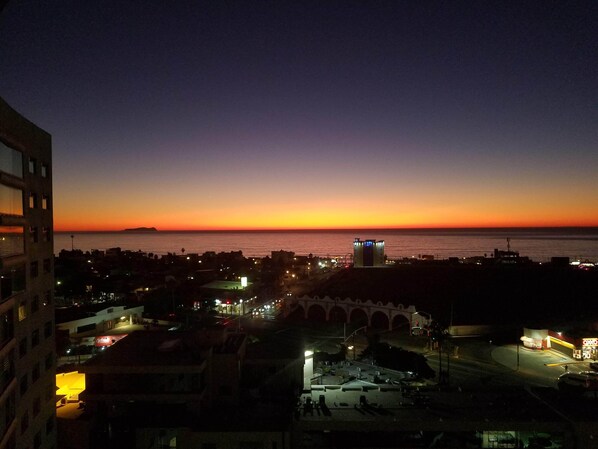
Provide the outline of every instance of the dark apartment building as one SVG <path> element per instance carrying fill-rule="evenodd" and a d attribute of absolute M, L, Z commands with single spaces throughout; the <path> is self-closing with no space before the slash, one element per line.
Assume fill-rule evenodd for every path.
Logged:
<path fill-rule="evenodd" d="M 75 412 L 59 418 L 60 445 L 65 449 L 136 448 L 168 448 L 175 449 L 243 447 L 289 448 L 293 392 L 302 382 L 304 356 L 301 351 L 282 347 L 278 344 L 248 344 L 247 334 L 229 332 L 222 326 L 198 330 L 178 331 L 147 330 L 133 332 L 80 367 L 85 376 L 85 391 L 78 395 L 84 405 Z"/>
<path fill-rule="evenodd" d="M 0 97 L 0 397 L 0 448 L 47 449 L 56 447 L 55 404 L 55 348 L 53 294 L 53 270 L 51 136 L 15 111 Z"/>

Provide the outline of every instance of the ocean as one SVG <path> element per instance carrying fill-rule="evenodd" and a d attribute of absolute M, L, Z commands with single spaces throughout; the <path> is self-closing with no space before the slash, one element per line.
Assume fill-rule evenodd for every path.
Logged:
<path fill-rule="evenodd" d="M 510 249 L 539 262 L 549 261 L 552 256 L 565 256 L 573 260 L 586 260 L 598 262 L 598 228 L 486 228 L 482 229 L 423 229 L 325 230 L 263 231 L 176 231 L 140 232 L 55 232 L 54 250 L 57 255 L 62 249 L 101 250 L 117 247 L 127 250 L 150 252 L 157 254 L 176 253 L 202 253 L 207 251 L 224 252 L 241 250 L 245 256 L 264 257 L 276 250 L 294 251 L 298 255 L 312 255 L 323 257 L 343 257 L 353 252 L 353 242 L 355 238 L 385 240 L 385 254 L 391 259 L 431 255 L 438 259 L 490 255 L 495 248 L 506 250 L 510 238 Z"/>

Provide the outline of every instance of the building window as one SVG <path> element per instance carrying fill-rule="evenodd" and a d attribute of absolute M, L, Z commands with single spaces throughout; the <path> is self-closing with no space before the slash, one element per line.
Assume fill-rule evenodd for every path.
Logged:
<path fill-rule="evenodd" d="M 22 376 L 20 380 L 20 393 L 21 397 L 24 396 L 28 388 L 28 378 L 27 374 L 26 374 Z"/>
<path fill-rule="evenodd" d="M 21 434 L 24 434 L 27 430 L 29 426 L 29 418 L 28 411 L 26 411 L 21 417 Z"/>
<path fill-rule="evenodd" d="M 32 384 L 36 382 L 40 377 L 40 368 L 39 363 L 36 363 L 33 368 L 32 371 Z"/>
<path fill-rule="evenodd" d="M 36 172 L 36 160 L 33 158 L 29 158 L 28 165 L 30 175 L 31 174 L 35 174 Z"/>
<path fill-rule="evenodd" d="M 31 302 L 31 312 L 32 314 L 36 313 L 39 309 L 39 296 L 35 295 L 32 299 Z"/>
<path fill-rule="evenodd" d="M 37 196 L 35 193 L 31 192 L 29 195 L 29 207 L 30 209 L 34 209 L 37 208 Z"/>
<path fill-rule="evenodd" d="M 38 415 L 41 409 L 41 399 L 38 395 L 36 398 L 34 398 L 32 409 L 32 413 L 34 418 Z"/>
<path fill-rule="evenodd" d="M 51 273 L 51 259 L 48 258 L 43 260 L 43 269 L 44 273 L 48 274 Z"/>
<path fill-rule="evenodd" d="M 48 370 L 52 368 L 53 366 L 53 353 L 51 352 L 49 353 L 48 353 L 45 359 L 45 369 Z"/>
<path fill-rule="evenodd" d="M 0 391 L 4 391 L 6 388 L 15 377 L 14 354 L 14 350 L 10 350 L 10 351 L 4 358 L 0 360 Z"/>
<path fill-rule="evenodd" d="M 7 257 L 24 254 L 24 228 L 20 226 L 0 226 L 0 257 Z"/>
<path fill-rule="evenodd" d="M 53 333 L 53 325 L 52 321 L 49 321 L 44 324 L 44 337 L 47 338 L 51 337 Z"/>
<path fill-rule="evenodd" d="M 21 321 L 25 320 L 27 317 L 27 305 L 26 301 L 23 301 L 19 304 L 18 309 L 18 320 Z"/>
<path fill-rule="evenodd" d="M 47 178 L 49 173 L 49 168 L 47 164 L 43 164 L 42 162 L 41 167 L 41 175 L 43 178 Z"/>
<path fill-rule="evenodd" d="M 41 432 L 38 431 L 34 436 L 33 448 L 35 449 L 39 449 L 41 446 Z"/>
<path fill-rule="evenodd" d="M 43 241 L 46 242 L 50 242 L 51 240 L 51 228 L 49 227 L 43 227 Z"/>
<path fill-rule="evenodd" d="M 30 275 L 33 279 L 34 278 L 38 277 L 39 273 L 39 265 L 37 261 L 33 261 L 30 265 Z"/>
<path fill-rule="evenodd" d="M 47 419 L 46 424 L 46 435 L 48 435 L 52 433 L 54 429 L 54 416 L 51 416 Z"/>
<path fill-rule="evenodd" d="M 0 409 L 0 412 L 2 412 L 5 419 L 6 427 L 12 422 L 16 415 L 16 410 L 15 403 L 16 405 L 15 395 L 14 391 L 7 396 L 3 409 Z M 16 446 L 10 446 L 10 444 L 5 447 L 14 448 Z"/>
<path fill-rule="evenodd" d="M 0 185 L 0 214 L 19 216 L 23 216 L 23 191 L 19 189 L 1 184 Z"/>
<path fill-rule="evenodd" d="M 38 228 L 33 226 L 29 228 L 30 234 L 30 239 L 31 243 L 38 243 Z"/>
<path fill-rule="evenodd" d="M 42 203 L 41 205 L 43 210 L 45 210 L 49 209 L 49 197 L 46 195 L 42 195 Z"/>
<path fill-rule="evenodd" d="M 19 178 L 23 178 L 23 158 L 22 153 L 8 146 L 1 141 L 0 142 L 0 171 L 10 174 Z"/>
<path fill-rule="evenodd" d="M 8 342 L 14 338 L 13 310 L 9 310 L 0 316 L 0 349 L 4 347 Z"/>
<path fill-rule="evenodd" d="M 25 290 L 25 272 L 24 265 L 16 267 L 12 267 L 3 271 L 0 271 L 0 303 L 5 301 L 15 294 L 24 290 Z"/>
<path fill-rule="evenodd" d="M 27 337 L 23 337 L 19 342 L 19 358 L 23 358 L 27 353 L 28 347 Z"/>
<path fill-rule="evenodd" d="M 32 348 L 36 347 L 39 343 L 40 342 L 40 338 L 39 329 L 35 329 L 32 331 L 31 340 L 31 346 Z"/>
<path fill-rule="evenodd" d="M 44 300 L 43 305 L 46 306 L 50 305 L 52 301 L 51 300 L 51 292 L 47 290 L 44 296 Z"/>
<path fill-rule="evenodd" d="M 46 401 L 49 401 L 55 399 L 55 383 L 51 383 L 47 385 L 46 390 L 45 397 Z"/>

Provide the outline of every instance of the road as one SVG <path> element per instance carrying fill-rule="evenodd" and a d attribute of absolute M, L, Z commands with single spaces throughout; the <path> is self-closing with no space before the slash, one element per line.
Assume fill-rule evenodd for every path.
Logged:
<path fill-rule="evenodd" d="M 509 386 L 529 386 L 556 387 L 557 377 L 565 372 L 564 364 L 568 365 L 569 371 L 580 371 L 588 369 L 588 363 L 579 363 L 564 355 L 552 350 L 531 350 L 522 346 L 510 345 L 498 346 L 482 338 L 461 338 L 450 341 L 454 346 L 450 356 L 443 352 L 442 357 L 442 371 L 447 372 L 449 385 L 466 389 Z M 347 358 L 358 356 L 367 347 L 368 341 L 364 331 L 360 331 L 353 337 L 354 326 L 347 325 L 345 329 L 341 323 L 317 323 L 311 322 L 289 323 L 282 321 L 253 319 L 248 317 L 243 319 L 243 324 L 248 330 L 252 328 L 275 333 L 281 338 L 287 338 L 299 344 L 304 343 L 312 350 L 337 353 L 345 336 L 350 336 L 344 344 L 349 347 Z M 420 353 L 426 357 L 428 364 L 438 375 L 440 368 L 438 351 L 429 349 L 427 338 L 410 336 L 405 328 L 392 331 L 383 331 L 379 332 L 380 340 L 394 346 Z"/>
<path fill-rule="evenodd" d="M 532 350 L 522 346 L 510 345 L 497 346 L 482 338 L 461 338 L 450 340 L 453 346 L 450 357 L 445 351 L 442 355 L 442 369 L 446 372 L 448 367 L 450 385 L 471 388 L 487 386 L 520 385 L 555 387 L 558 376 L 565 372 L 564 366 L 557 364 L 566 363 L 570 371 L 579 371 L 588 369 L 587 364 L 580 364 L 562 354 L 552 350 Z M 423 337 L 413 337 L 404 332 L 382 332 L 381 340 L 390 344 L 424 354 L 428 361 L 429 366 L 438 373 L 440 365 L 438 352 L 429 350 L 427 346 L 427 339 Z M 557 366 L 546 366 L 552 364 Z"/>

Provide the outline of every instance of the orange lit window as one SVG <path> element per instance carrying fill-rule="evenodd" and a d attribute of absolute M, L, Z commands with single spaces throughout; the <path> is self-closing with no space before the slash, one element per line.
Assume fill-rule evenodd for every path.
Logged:
<path fill-rule="evenodd" d="M 27 306 L 26 302 L 22 302 L 19 304 L 18 311 L 18 320 L 21 321 L 25 320 L 27 317 Z"/>
<path fill-rule="evenodd" d="M 0 184 L 0 214 L 23 216 L 23 192 L 19 189 L 18 189 Z"/>

